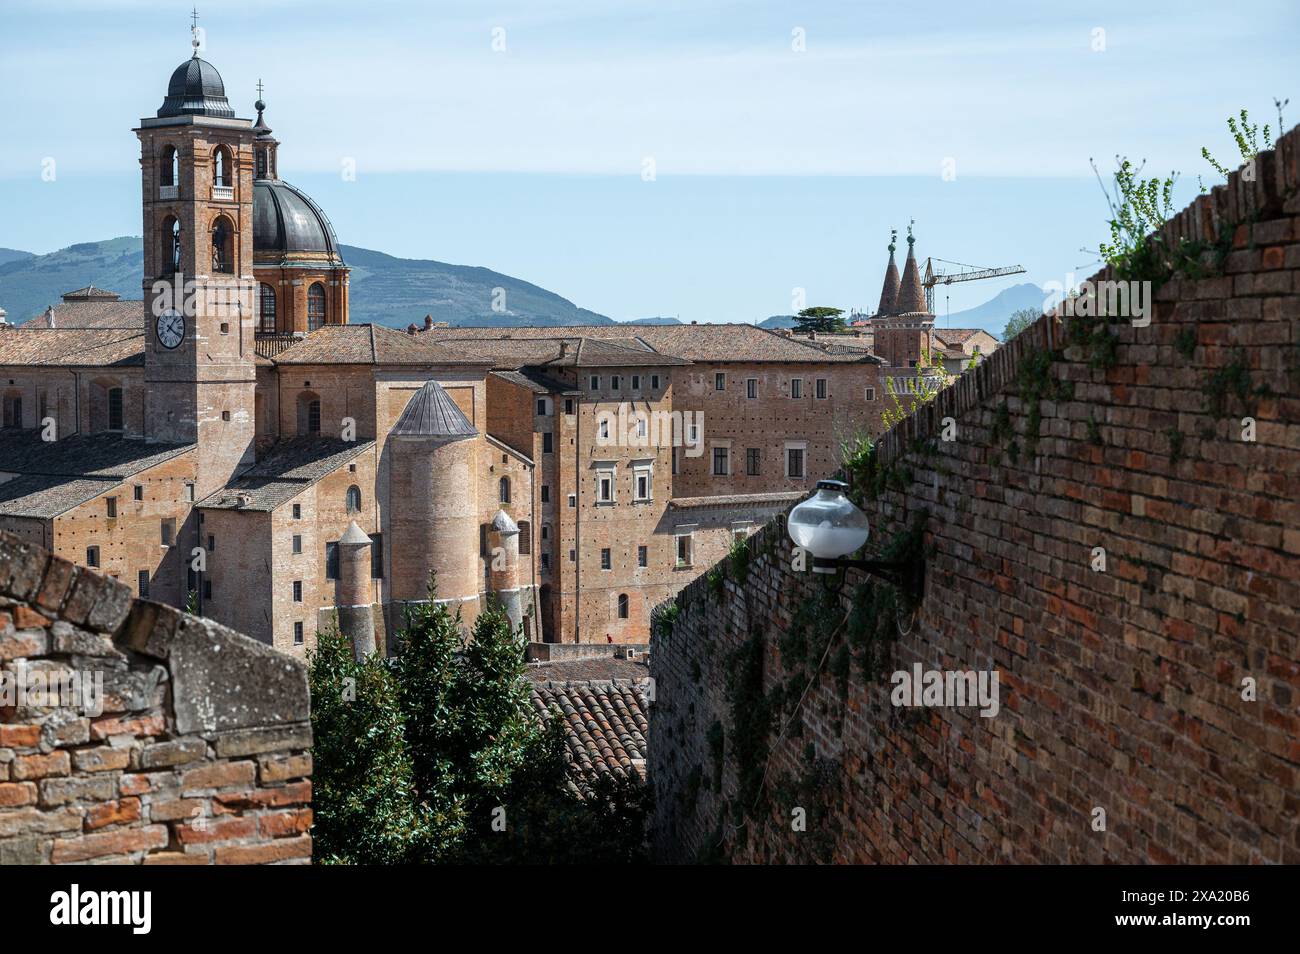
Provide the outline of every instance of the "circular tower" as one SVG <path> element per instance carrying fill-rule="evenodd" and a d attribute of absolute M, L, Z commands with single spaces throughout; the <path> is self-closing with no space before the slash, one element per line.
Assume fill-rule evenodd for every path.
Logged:
<path fill-rule="evenodd" d="M 519 631 L 523 621 L 523 610 L 518 581 L 519 549 L 519 527 L 504 510 L 499 510 L 490 525 L 488 532 L 489 558 L 489 583 L 492 591 L 499 600 L 511 623 L 512 630 Z"/>
<path fill-rule="evenodd" d="M 371 574 L 372 539 L 353 521 L 339 542 L 339 573 L 336 602 L 340 630 L 352 643 L 355 657 L 359 660 L 375 651 L 375 639 Z"/>

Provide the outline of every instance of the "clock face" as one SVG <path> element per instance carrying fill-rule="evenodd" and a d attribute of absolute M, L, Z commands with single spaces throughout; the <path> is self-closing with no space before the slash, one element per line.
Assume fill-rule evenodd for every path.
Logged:
<path fill-rule="evenodd" d="M 156 319 L 156 333 L 159 342 L 167 349 L 174 349 L 183 341 L 185 334 L 185 319 L 183 315 L 173 310 L 168 310 Z"/>

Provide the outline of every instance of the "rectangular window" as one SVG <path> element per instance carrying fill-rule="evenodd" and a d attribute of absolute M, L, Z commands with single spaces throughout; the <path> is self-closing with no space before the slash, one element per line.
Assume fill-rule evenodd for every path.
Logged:
<path fill-rule="evenodd" d="M 176 522 L 174 518 L 162 519 L 160 526 L 161 545 L 169 547 L 174 545 L 176 528 Z"/>
<path fill-rule="evenodd" d="M 143 501 L 144 497 L 144 490 L 143 485 L 135 485 L 133 489 L 135 501 Z"/>
<path fill-rule="evenodd" d="M 759 476 L 761 472 L 761 451 L 757 448 L 750 448 L 746 450 L 746 472 L 748 476 Z"/>
<path fill-rule="evenodd" d="M 569 549 L 569 562 L 576 562 L 576 549 Z"/>
<path fill-rule="evenodd" d="M 793 399 L 800 399 L 802 396 L 802 379 L 796 378 L 792 378 L 790 381 L 790 397 Z"/>
<path fill-rule="evenodd" d="M 656 374 L 651 376 L 651 385 L 652 389 L 657 391 L 660 387 L 660 376 Z"/>
<path fill-rule="evenodd" d="M 800 448 L 787 448 L 787 477 L 802 479 L 804 476 L 804 450 Z"/>
<path fill-rule="evenodd" d="M 864 391 L 864 397 L 867 402 L 871 402 L 875 400 L 875 391 L 874 387 L 866 387 Z"/>
<path fill-rule="evenodd" d="M 607 471 L 598 473 L 597 482 L 597 501 L 601 503 L 611 503 L 615 500 L 614 479 L 614 473 Z"/>
<path fill-rule="evenodd" d="M 589 378 L 589 389 L 594 392 L 600 390 L 600 377 L 597 375 L 591 375 Z"/>
<path fill-rule="evenodd" d="M 541 531 L 541 539 L 545 541 L 549 540 L 550 536 L 550 527 L 548 524 L 544 524 Z"/>
<path fill-rule="evenodd" d="M 292 586 L 292 598 L 294 602 L 302 602 L 303 600 L 302 580 L 294 580 Z"/>
<path fill-rule="evenodd" d="M 191 483 L 185 483 L 185 502 L 193 502 L 195 499 L 195 484 Z"/>
<path fill-rule="evenodd" d="M 86 557 L 85 561 L 87 566 L 92 568 L 96 568 L 100 567 L 100 551 L 98 546 L 91 546 L 86 548 Z"/>
<path fill-rule="evenodd" d="M 635 499 L 639 501 L 646 501 L 650 499 L 650 475 L 646 472 L 642 472 L 635 475 Z"/>
<path fill-rule="evenodd" d="M 648 547 L 646 546 L 642 545 L 638 547 L 638 566 L 645 569 L 648 565 Z"/>
<path fill-rule="evenodd" d="M 540 491 L 540 499 L 542 503 L 548 503 L 550 499 L 549 485 L 542 484 Z"/>
<path fill-rule="evenodd" d="M 608 418 L 602 418 L 598 424 L 598 439 L 602 441 L 608 441 L 610 437 L 610 422 Z"/>
<path fill-rule="evenodd" d="M 207 538 L 207 550 L 211 552 L 215 551 L 215 535 L 209 534 Z"/>
<path fill-rule="evenodd" d="M 607 571 L 612 569 L 612 556 L 610 548 L 602 548 L 600 557 L 601 561 L 601 569 Z"/>
<path fill-rule="evenodd" d="M 304 641 L 304 624 L 300 621 L 296 621 L 294 624 L 293 634 L 294 633 L 293 639 L 294 645 L 303 645 Z"/>
<path fill-rule="evenodd" d="M 748 399 L 756 399 L 758 396 L 758 378 L 748 378 L 746 381 L 746 393 Z"/>
<path fill-rule="evenodd" d="M 569 494 L 568 497 L 568 508 L 576 508 L 576 503 L 577 499 L 576 494 Z"/>
<path fill-rule="evenodd" d="M 724 372 L 715 372 L 715 391 L 725 391 L 725 386 L 726 376 Z"/>
<path fill-rule="evenodd" d="M 633 391 L 640 391 L 641 387 L 641 379 L 640 375 L 631 375 L 631 386 Z"/>
<path fill-rule="evenodd" d="M 688 534 L 684 534 L 676 536 L 676 566 L 681 567 L 691 566 L 692 561 L 692 537 Z"/>
<path fill-rule="evenodd" d="M 211 600 L 213 593 L 213 586 L 210 578 L 205 578 L 203 585 L 203 598 L 206 600 Z"/>
<path fill-rule="evenodd" d="M 728 464 L 728 458 L 729 452 L 727 447 L 715 447 L 713 450 L 713 475 L 726 475 L 729 473 Z"/>
<path fill-rule="evenodd" d="M 828 381 L 824 378 L 817 378 L 815 381 L 815 397 L 822 400 L 826 399 L 828 395 Z"/>
<path fill-rule="evenodd" d="M 550 566 L 550 555 L 547 553 L 542 553 L 540 557 L 540 562 L 542 570 L 549 570 Z"/>
<path fill-rule="evenodd" d="M 325 551 L 326 569 L 326 578 L 330 580 L 337 580 L 339 577 L 339 544 L 336 542 L 326 543 Z"/>
<path fill-rule="evenodd" d="M 526 521 L 521 521 L 518 525 L 519 530 L 518 539 L 518 550 L 521 555 L 527 555 L 531 554 L 531 524 Z"/>
<path fill-rule="evenodd" d="M 292 505 L 292 518 L 296 520 L 301 519 L 301 505 L 296 503 Z"/>
<path fill-rule="evenodd" d="M 383 542 L 383 537 L 382 533 L 369 533 L 372 541 L 371 551 L 372 561 L 371 574 L 373 579 L 384 579 L 383 565 L 384 561 Z"/>
<path fill-rule="evenodd" d="M 548 413 L 547 406 L 547 402 L 545 398 L 539 398 L 537 401 L 537 415 L 544 416 Z"/>
<path fill-rule="evenodd" d="M 123 388 L 110 388 L 107 395 L 108 399 L 108 429 L 118 431 L 123 430 Z"/>
<path fill-rule="evenodd" d="M 150 575 L 148 570 L 138 570 L 138 594 L 140 598 L 149 598 Z"/>
<path fill-rule="evenodd" d="M 302 554 L 302 535 L 295 534 L 292 538 L 292 554 Z"/>
<path fill-rule="evenodd" d="M 678 462 L 678 448 L 674 445 L 671 449 L 671 474 L 677 475 L 679 471 Z"/>
<path fill-rule="evenodd" d="M 108 519 L 115 519 L 117 516 L 117 496 L 106 497 L 106 514 Z"/>
<path fill-rule="evenodd" d="M 612 390 L 618 392 L 621 388 L 621 375 L 612 375 L 610 386 Z"/>
<path fill-rule="evenodd" d="M 543 453 L 553 453 L 553 434 L 550 432 L 543 432 Z"/>
<path fill-rule="evenodd" d="M 572 398 L 565 398 L 564 411 L 565 415 L 570 416 L 574 415 L 574 402 Z"/>

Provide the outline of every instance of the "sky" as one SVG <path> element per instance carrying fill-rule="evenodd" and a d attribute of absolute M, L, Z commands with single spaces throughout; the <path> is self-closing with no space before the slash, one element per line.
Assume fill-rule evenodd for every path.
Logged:
<path fill-rule="evenodd" d="M 1015 282 L 1068 282 L 1092 273 L 1108 210 L 1089 159 L 1106 171 L 1120 152 L 1163 174 L 1179 171 L 1179 205 L 1218 178 L 1199 154 L 1203 145 L 1224 160 L 1235 154 L 1223 120 L 1243 107 L 1276 129 L 1275 97 L 1295 96 L 1286 123 L 1300 117 L 1300 3 L 996 3 L 740 2 L 736 0 L 445 0 L 436 4 L 382 0 L 225 0 L 198 9 L 205 58 L 218 67 L 237 115 L 251 117 L 259 78 L 280 149 L 280 173 L 323 205 L 343 242 L 402 256 L 484 266 L 545 286 L 587 308 L 621 319 L 666 314 L 697 321 L 750 321 L 790 311 L 798 302 L 872 308 L 879 294 L 890 230 L 915 221 L 918 255 L 983 266 L 1021 265 L 1025 275 L 952 286 L 935 301 L 938 314 L 977 305 Z M 0 0 L 0 246 L 39 252 L 140 231 L 137 120 L 160 106 L 170 72 L 190 55 L 190 3 L 143 0 Z"/>

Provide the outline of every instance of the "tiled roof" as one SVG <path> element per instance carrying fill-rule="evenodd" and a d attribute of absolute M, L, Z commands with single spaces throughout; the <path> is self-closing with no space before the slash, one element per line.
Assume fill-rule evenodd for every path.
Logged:
<path fill-rule="evenodd" d="M 145 343 L 143 330 L 138 322 L 135 329 L 53 329 L 30 328 L 26 325 L 0 331 L 0 366 L 41 365 L 72 367 L 142 366 L 144 362 Z"/>
<path fill-rule="evenodd" d="M 353 325 L 327 325 L 307 335 L 300 341 L 286 348 L 271 359 L 277 364 L 367 364 L 466 365 L 491 366 L 491 360 L 457 345 L 444 343 L 423 335 L 414 335 L 384 326 L 368 324 Z"/>
<path fill-rule="evenodd" d="M 603 775 L 644 781 L 648 725 L 646 695 L 648 680 L 638 681 L 616 679 L 595 681 L 556 681 L 534 682 L 530 696 L 536 715 L 546 721 L 557 711 L 565 726 L 571 779 L 570 789 L 581 794 L 585 784 Z"/>
<path fill-rule="evenodd" d="M 953 345 L 962 344 L 972 337 L 982 332 L 986 333 L 984 329 L 972 328 L 955 329 L 951 328 L 934 328 L 933 333 L 936 338 L 946 344 Z"/>
<path fill-rule="evenodd" d="M 99 300 L 116 301 L 120 298 L 119 294 L 103 289 L 96 288 L 92 283 L 82 288 L 65 293 L 61 296 L 64 301 L 87 300 Z"/>
<path fill-rule="evenodd" d="M 113 329 L 142 331 L 144 324 L 144 304 L 142 300 L 117 300 L 116 296 L 111 298 L 91 297 L 80 299 L 68 298 L 77 292 L 66 295 L 64 301 L 53 306 L 55 318 L 55 329 Z M 49 329 L 48 314 L 44 312 L 19 326 L 25 330 Z"/>
<path fill-rule="evenodd" d="M 567 393 L 581 393 L 581 389 L 546 374 L 537 368 L 524 367 L 518 370 L 498 370 L 490 372 L 495 376 L 524 388 L 536 394 Z"/>
<path fill-rule="evenodd" d="M 273 359 L 303 339 L 299 336 L 289 335 L 256 335 L 255 340 L 255 353 L 260 358 Z"/>
<path fill-rule="evenodd" d="M 346 442 L 337 438 L 317 437 L 295 437 L 279 441 L 260 457 L 256 464 L 230 482 L 227 486 L 200 502 L 198 506 L 206 508 L 269 511 L 287 502 L 317 481 L 347 463 L 375 445 L 373 441 Z"/>
<path fill-rule="evenodd" d="M 696 362 L 714 363 L 729 362 L 794 362 L 861 361 L 862 355 L 830 355 L 800 339 L 780 335 L 752 324 L 703 324 L 654 326 L 624 324 L 535 328 L 429 328 L 420 334 L 440 340 L 458 341 L 468 347 L 488 348 L 474 339 L 491 339 L 495 342 L 544 338 L 578 338 L 612 341 L 628 339 L 630 346 L 648 348 L 661 354 Z"/>
<path fill-rule="evenodd" d="M 638 680 L 649 678 L 647 658 L 644 653 L 637 659 L 620 658 L 609 652 L 582 658 L 554 660 L 530 664 L 525 677 L 532 683 L 559 683 L 579 681 Z M 606 649 L 602 644 L 598 649 Z"/>
<path fill-rule="evenodd" d="M 0 470 L 21 475 L 0 483 L 0 514 L 41 518 L 56 516 L 111 489 L 133 475 L 192 449 L 194 445 L 149 443 L 117 434 L 75 435 L 53 442 L 42 441 L 37 430 L 0 430 Z"/>
<path fill-rule="evenodd" d="M 502 337 L 459 337 L 437 333 L 437 340 L 490 356 L 498 368 L 518 368 L 526 365 L 548 367 L 627 367 L 683 365 L 688 361 L 656 351 L 635 337 L 618 340 L 606 340 L 590 336 L 531 336 L 514 339 L 513 334 L 519 330 L 534 331 L 551 329 L 511 329 Z M 438 333 L 443 329 L 428 329 L 433 332 Z M 452 329 L 458 332 L 471 329 Z"/>
<path fill-rule="evenodd" d="M 0 471 L 67 477 L 88 477 L 121 480 L 192 449 L 195 445 L 155 443 L 110 432 L 87 435 L 73 435 L 54 441 L 42 441 L 38 429 L 0 429 Z"/>
<path fill-rule="evenodd" d="M 729 507 L 741 505 L 768 506 L 780 506 L 806 496 L 804 491 L 787 491 L 783 492 L 686 497 L 676 497 L 669 500 L 669 508 L 674 509 L 690 509 L 716 507 Z"/>

